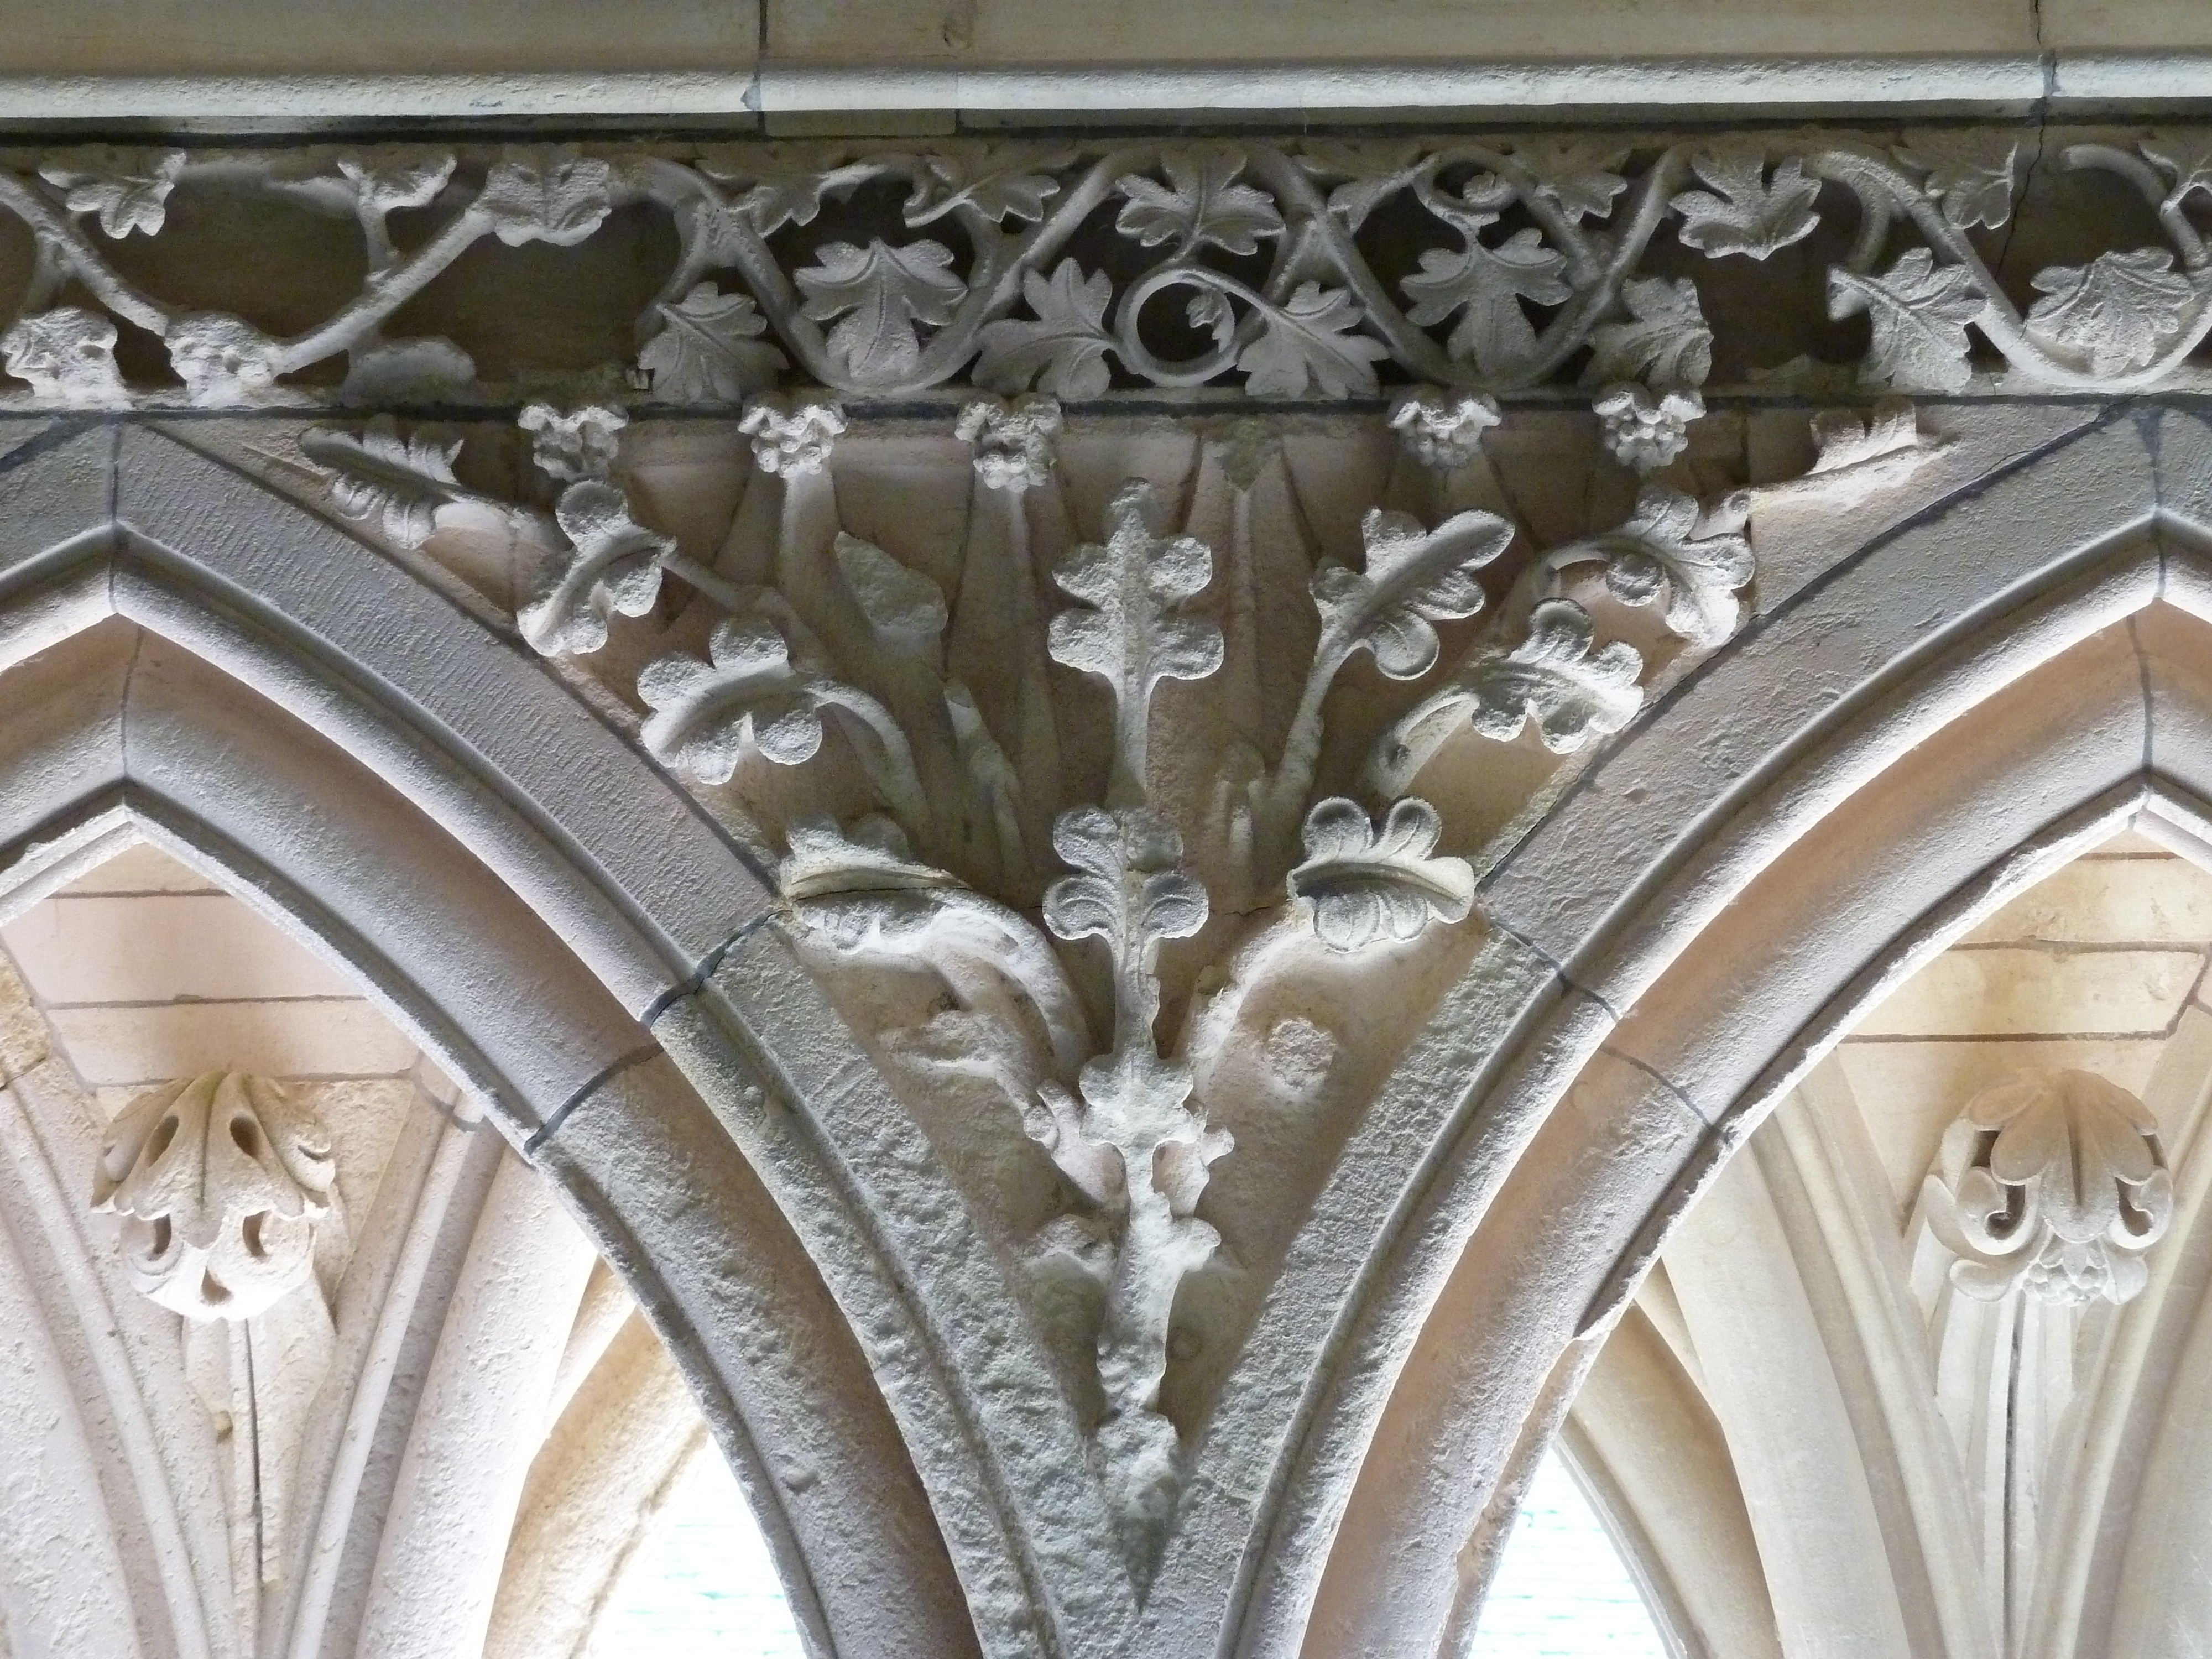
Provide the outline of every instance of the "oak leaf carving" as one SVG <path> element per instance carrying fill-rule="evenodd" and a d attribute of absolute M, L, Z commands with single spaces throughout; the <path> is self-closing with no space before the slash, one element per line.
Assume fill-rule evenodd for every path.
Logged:
<path fill-rule="evenodd" d="M 1326 559 L 1316 570 L 1310 588 L 1329 643 L 1322 650 L 1369 648 L 1382 674 L 1395 679 L 1415 679 L 1433 666 L 1440 651 L 1434 622 L 1469 618 L 1482 611 L 1486 596 L 1474 573 L 1494 560 L 1510 545 L 1515 532 L 1511 523 L 1479 508 L 1461 513 L 1427 531 L 1407 514 L 1370 509 L 1361 522 L 1366 568 L 1358 573 Z"/>
<path fill-rule="evenodd" d="M 1543 746 L 1559 753 L 1573 752 L 1593 737 L 1608 734 L 1626 725 L 1641 706 L 1641 656 L 1625 641 L 1595 647 L 1595 626 L 1587 612 L 1570 600 L 1549 599 L 1531 611 L 1527 638 L 1510 650 L 1488 652 L 1470 666 L 1465 684 L 1473 701 L 1472 724 L 1478 734 L 1499 742 L 1511 741 L 1532 718 Z"/>
<path fill-rule="evenodd" d="M 1619 526 L 1547 556 L 1555 568 L 1589 560 L 1603 562 L 1607 586 L 1624 603 L 1638 605 L 1663 605 L 1662 621 L 1668 630 L 1697 647 L 1710 647 L 1723 642 L 1735 631 L 1742 610 L 1736 592 L 1752 580 L 1756 564 L 1749 541 L 1739 530 L 1717 528 L 1708 523 L 1698 500 L 1664 484 L 1647 483 L 1641 488 L 1632 515 Z"/>
<path fill-rule="evenodd" d="M 651 754 L 709 785 L 725 783 L 732 776 L 748 740 L 764 758 L 785 766 L 801 764 L 818 751 L 823 735 L 820 712 L 790 661 L 787 641 L 774 623 L 761 615 L 726 617 L 711 633 L 706 661 L 683 654 L 668 654 L 648 662 L 637 678 L 638 695 L 654 711 L 645 722 L 641 736 Z"/>
<path fill-rule="evenodd" d="M 332 472 L 331 498 L 342 514 L 359 520 L 374 520 L 377 529 L 397 546 L 411 550 L 428 540 L 435 529 L 439 510 L 462 494 L 452 466 L 463 444 L 427 433 L 404 434 L 392 416 L 380 414 L 357 434 L 315 427 L 302 432 L 297 443 L 303 456 Z"/>

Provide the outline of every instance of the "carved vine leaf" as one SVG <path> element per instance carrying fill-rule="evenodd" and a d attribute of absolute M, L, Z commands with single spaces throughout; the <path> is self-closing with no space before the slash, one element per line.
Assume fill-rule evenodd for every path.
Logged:
<path fill-rule="evenodd" d="M 1553 201 L 1572 221 L 1609 216 L 1614 198 L 1627 188 L 1627 179 L 1618 171 L 1630 154 L 1628 147 L 1602 138 L 1549 137 L 1516 143 L 1513 154 L 1537 177 L 1536 194 Z"/>
<path fill-rule="evenodd" d="M 1587 612 L 1570 600 L 1551 599 L 1536 605 L 1530 615 L 1528 638 L 1510 651 L 1486 653 L 1468 669 L 1465 685 L 1473 700 L 1472 723 L 1479 735 L 1501 742 L 1511 741 L 1532 717 L 1544 746 L 1558 753 L 1573 752 L 1590 738 L 1620 730 L 1640 708 L 1642 698 L 1637 682 L 1643 664 L 1633 647 L 1617 641 L 1595 649 L 1595 627 Z"/>
<path fill-rule="evenodd" d="M 1572 289 L 1563 277 L 1566 257 L 1545 244 L 1539 229 L 1521 230 L 1495 247 L 1484 245 L 1469 229 L 1464 248 L 1457 252 L 1430 248 L 1420 255 L 1422 273 L 1407 276 L 1401 285 L 1414 303 L 1407 314 L 1410 322 L 1425 328 L 1462 313 L 1445 344 L 1455 361 L 1471 361 L 1487 375 L 1525 363 L 1535 355 L 1536 336 L 1521 301 L 1552 307 L 1571 298 Z"/>
<path fill-rule="evenodd" d="M 1768 174 L 1764 148 L 1753 145 L 1729 145 L 1700 151 L 1692 159 L 1694 170 L 1712 191 L 1679 192 L 1669 204 L 1684 218 L 1677 234 L 1682 242 L 1714 258 L 1735 253 L 1759 260 L 1811 234 L 1819 221 L 1813 206 L 1821 189 L 1819 179 L 1805 176 L 1800 160 L 1785 158 Z"/>
<path fill-rule="evenodd" d="M 894 249 L 878 238 L 864 248 L 845 242 L 828 242 L 817 251 L 817 264 L 796 272 L 794 280 L 807 297 L 802 314 L 818 322 L 840 318 L 828 335 L 829 351 L 848 373 L 861 380 L 893 380 L 914 369 L 921 356 L 915 325 L 939 326 L 951 320 L 967 290 L 965 283 L 951 270 L 954 256 L 943 244 L 927 240 Z"/>
<path fill-rule="evenodd" d="M 634 523 L 622 489 L 605 480 L 586 479 L 564 489 L 556 507 L 556 519 L 571 544 L 566 554 L 549 558 L 532 598 L 518 613 L 518 623 L 527 642 L 542 654 L 589 653 L 605 646 L 612 615 L 642 616 L 650 610 L 659 594 L 663 557 L 675 550 L 672 540 Z"/>
<path fill-rule="evenodd" d="M 638 365 L 650 375 L 654 392 L 671 400 L 738 403 L 750 392 L 773 386 L 787 362 L 781 350 L 759 338 L 768 326 L 751 296 L 743 294 L 725 295 L 711 282 L 693 286 L 681 301 L 655 306 L 663 327 L 641 350 Z"/>
<path fill-rule="evenodd" d="M 380 217 L 392 211 L 428 205 L 450 181 L 457 162 L 452 151 L 410 147 L 349 151 L 337 156 L 329 169 L 270 179 L 270 187 L 328 214 L 349 217 L 366 212 Z"/>
<path fill-rule="evenodd" d="M 426 542 L 435 529 L 438 510 L 462 494 L 452 466 L 463 445 L 458 436 L 448 442 L 423 432 L 404 434 L 391 416 L 376 416 L 358 434 L 314 427 L 301 433 L 297 443 L 304 457 L 332 472 L 331 499 L 342 513 L 357 520 L 372 521 L 383 536 L 400 548 L 413 550 Z"/>
<path fill-rule="evenodd" d="M 1548 556 L 1554 568 L 1584 561 L 1603 561 L 1607 586 L 1617 598 L 1632 605 L 1664 605 L 1663 621 L 1668 629 L 1695 646 L 1709 647 L 1723 643 L 1735 632 L 1742 610 L 1736 592 L 1752 580 L 1756 565 L 1748 539 L 1736 529 L 1720 530 L 1705 522 L 1698 501 L 1667 485 L 1648 483 L 1641 489 L 1632 516 L 1617 528 Z"/>
<path fill-rule="evenodd" d="M 1363 314 L 1347 290 L 1322 289 L 1316 281 L 1301 284 L 1280 307 L 1267 304 L 1257 307 L 1263 325 L 1259 336 L 1240 353 L 1237 366 L 1248 374 L 1247 392 L 1255 397 L 1353 396 L 1374 393 L 1378 384 L 1373 364 L 1390 355 L 1382 343 L 1358 331 Z"/>
<path fill-rule="evenodd" d="M 1371 508 L 1361 521 L 1367 568 L 1359 573 L 1326 560 L 1315 570 L 1311 592 L 1334 648 L 1347 653 L 1364 647 L 1372 651 L 1378 670 L 1393 679 L 1417 678 L 1433 666 L 1440 648 L 1433 622 L 1469 618 L 1481 611 L 1486 596 L 1474 573 L 1504 553 L 1515 534 L 1511 523 L 1484 511 L 1468 509 L 1426 531 L 1407 514 Z"/>
<path fill-rule="evenodd" d="M 1695 284 L 1689 279 L 1650 278 L 1629 280 L 1622 284 L 1621 297 L 1631 319 L 1602 324 L 1591 331 L 1592 356 L 1580 379 L 1585 386 L 1605 386 L 1641 379 L 1655 390 L 1700 386 L 1711 372 L 1713 334 L 1703 313 Z"/>
<path fill-rule="evenodd" d="M 1902 163 L 1923 174 L 1923 190 L 1940 204 L 1948 222 L 1962 232 L 1977 225 L 1996 228 L 2010 220 L 2018 151 L 2017 139 L 2004 134 L 1921 131 L 1905 133 L 1905 143 L 1893 151 Z"/>
<path fill-rule="evenodd" d="M 1015 149 L 973 140 L 945 142 L 927 155 L 902 210 L 908 226 L 927 223 L 962 204 L 995 222 L 1010 218 L 1032 223 L 1043 218 L 1047 203 L 1062 189 L 1050 170 L 1066 164 L 1072 152 Z"/>
<path fill-rule="evenodd" d="M 1127 199 L 1115 221 L 1116 229 L 1149 246 L 1173 241 L 1177 258 L 1209 243 L 1237 256 L 1255 252 L 1260 239 L 1281 234 L 1285 223 L 1272 198 L 1257 188 L 1237 181 L 1245 164 L 1243 152 L 1225 145 L 1167 149 L 1160 163 L 1170 181 L 1166 185 L 1139 174 L 1122 175 L 1115 187 Z"/>
<path fill-rule="evenodd" d="M 1087 805 L 1062 813 L 1053 826 L 1053 845 L 1060 858 L 1077 872 L 1055 879 L 1044 894 L 1042 915 L 1054 934 L 1069 941 L 1095 937 L 1105 941 L 1118 963 L 1145 959 L 1163 941 L 1192 936 L 1203 927 L 1209 912 L 1206 891 L 1198 880 L 1179 868 L 1182 851 L 1179 836 L 1164 817 L 1146 809 L 1126 809 L 1117 812 Z"/>
<path fill-rule="evenodd" d="M 1416 938 L 1432 920 L 1455 923 L 1466 918 L 1474 905 L 1474 881 L 1472 867 L 1462 858 L 1431 856 L 1443 826 L 1440 816 L 1427 802 L 1410 797 L 1395 803 L 1380 826 L 1371 826 L 1364 810 L 1350 799 L 1334 798 L 1319 801 L 1307 816 L 1302 835 L 1306 860 L 1289 872 L 1287 885 L 1292 897 L 1310 904 L 1317 936 L 1331 949 L 1351 953 L 1388 940 L 1407 941 Z"/>
<path fill-rule="evenodd" d="M 1370 214 L 1385 200 L 1413 182 L 1421 171 L 1424 157 L 1423 147 L 1413 143 L 1382 143 L 1309 137 L 1297 143 L 1292 155 L 1301 171 L 1318 184 L 1337 181 L 1328 195 L 1327 208 L 1350 232 L 1358 232 Z"/>
<path fill-rule="evenodd" d="M 1888 272 L 1878 276 L 1832 266 L 1828 274 L 1828 312 L 1834 319 L 1866 312 L 1872 324 L 1872 346 L 1862 370 L 1862 379 L 1904 391 L 1957 391 L 1971 381 L 1966 327 L 1982 316 L 1985 302 L 1971 271 L 1965 265 L 1936 266 L 1928 248 L 1913 248 L 1903 254 Z"/>
<path fill-rule="evenodd" d="M 1005 319 L 986 325 L 978 333 L 982 352 L 973 374 L 976 384 L 988 390 L 1015 393 L 1032 386 L 1066 400 L 1103 397 L 1112 380 L 1105 354 L 1115 343 L 1103 320 L 1112 296 L 1112 280 L 1103 270 L 1085 277 L 1073 258 L 1058 264 L 1049 280 L 1033 270 L 1024 274 L 1023 295 L 1036 319 Z"/>
<path fill-rule="evenodd" d="M 817 145 L 728 146 L 703 155 L 697 164 L 699 172 L 723 185 L 738 187 L 729 203 L 730 210 L 747 216 L 758 235 L 768 237 L 787 224 L 807 225 L 817 217 L 825 196 L 834 188 L 857 181 L 860 175 L 844 176 L 833 164 L 836 153 Z"/>
<path fill-rule="evenodd" d="M 614 171 L 606 161 L 580 156 L 573 149 L 545 146 L 538 149 L 511 148 L 489 170 L 473 210 L 489 219 L 496 238 L 510 246 L 541 240 L 559 246 L 573 246 L 591 237 L 613 208 Z"/>
<path fill-rule="evenodd" d="M 118 333 L 115 324 L 105 316 L 76 307 L 63 307 L 18 319 L 0 338 L 0 350 L 8 373 L 29 382 L 40 396 L 73 407 L 113 406 L 127 403 L 129 393 L 112 356 Z"/>
<path fill-rule="evenodd" d="M 119 240 L 137 230 L 154 236 L 165 226 L 167 201 L 188 160 L 181 150 L 154 153 L 120 151 L 96 145 L 57 155 L 40 166 L 40 176 L 65 191 L 65 205 L 71 214 L 94 214 L 105 235 Z"/>
<path fill-rule="evenodd" d="M 2051 267 L 2034 274 L 2033 285 L 2045 295 L 2027 313 L 2026 328 L 2032 337 L 2059 356 L 2086 361 L 2096 374 L 2126 374 L 2150 364 L 2181 329 L 2198 295 L 2188 279 L 2173 270 L 2173 255 L 2166 249 L 2148 247 L 2100 254 L 2086 267 Z"/>
<path fill-rule="evenodd" d="M 772 621 L 756 614 L 726 617 L 710 635 L 708 661 L 677 653 L 657 658 L 640 672 L 638 695 L 654 712 L 645 722 L 641 736 L 651 754 L 711 786 L 728 781 L 748 740 L 763 757 L 784 766 L 801 764 L 818 750 L 823 736 L 820 714 L 789 659 L 786 640 Z"/>

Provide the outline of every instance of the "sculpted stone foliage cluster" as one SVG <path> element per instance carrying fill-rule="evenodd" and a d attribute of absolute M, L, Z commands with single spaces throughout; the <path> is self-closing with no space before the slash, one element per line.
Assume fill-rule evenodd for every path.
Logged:
<path fill-rule="evenodd" d="M 157 339 L 187 403 L 219 407 L 326 396 L 296 378 L 343 358 L 343 399 L 360 404 L 486 400 L 477 355 L 448 335 L 401 333 L 404 311 L 477 243 L 574 248 L 639 209 L 672 228 L 675 256 L 635 324 L 635 357 L 596 372 L 596 383 L 672 404 L 733 404 L 792 374 L 845 395 L 896 396 L 964 380 L 983 390 L 1093 399 L 1116 385 L 1176 388 L 1235 384 L 1258 398 L 1374 396 L 1384 378 L 1503 392 L 1571 380 L 1595 395 L 1616 454 L 1643 468 L 1672 459 L 1723 344 L 1704 276 L 1680 274 L 1685 261 L 1758 265 L 1796 246 L 1819 246 L 1828 318 L 1868 319 L 1859 380 L 1901 392 L 1965 390 L 1983 362 L 2040 386 L 2113 390 L 2148 386 L 2176 372 L 2212 329 L 2212 264 L 2198 220 L 2212 187 L 2212 142 L 2197 131 L 2092 132 L 2052 150 L 2049 167 L 2099 175 L 2150 208 L 2162 240 L 2027 273 L 2019 295 L 1991 261 L 2024 187 L 2018 137 L 2006 130 L 1836 131 L 1676 138 L 1587 135 L 1418 140 L 951 141 L 908 149 L 843 143 L 444 149 L 405 144 L 248 153 L 94 148 L 24 157 L 0 171 L 0 205 L 28 228 L 37 252 L 0 358 L 40 404 L 93 407 L 177 397 L 118 368 L 118 325 Z M 162 237 L 175 204 L 205 192 L 354 221 L 360 240 L 361 285 L 297 332 L 160 299 L 130 242 Z M 1808 358 L 1758 369 L 1770 379 L 1817 380 L 1843 367 Z M 1781 276 L 1771 304 L 1802 305 Z"/>
<path fill-rule="evenodd" d="M 1096 1287 L 1094 1466 L 1133 1581 L 1147 1579 L 1180 1498 L 1184 1439 L 1163 1405 L 1178 1292 L 1221 1244 L 1198 1210 L 1214 1163 L 1232 1150 L 1193 1068 L 1299 940 L 1333 954 L 1392 951 L 1471 915 L 1476 881 L 1466 860 L 1437 853 L 1444 820 L 1411 785 L 1455 731 L 1510 743 L 1532 721 L 1541 749 L 1566 754 L 1622 726 L 1641 705 L 1644 655 L 1603 629 L 1590 601 L 1647 608 L 1683 650 L 1708 650 L 1734 632 L 1753 574 L 1745 491 L 1709 503 L 1650 479 L 1615 529 L 1535 553 L 1496 600 L 1483 579 L 1521 535 L 1512 521 L 1476 507 L 1427 524 L 1396 507 L 1364 514 L 1359 568 L 1323 556 L 1310 568 L 1315 643 L 1274 744 L 1226 756 L 1209 800 L 1175 787 L 1151 750 L 1163 687 L 1254 672 L 1257 638 L 1226 630 L 1217 550 L 1176 527 L 1152 483 L 1134 478 L 1110 494 L 1091 541 L 1076 535 L 1034 569 L 1026 496 L 1054 485 L 1061 412 L 1049 398 L 971 400 L 953 422 L 974 459 L 976 513 L 996 519 L 1014 558 L 990 607 L 1017 622 L 983 696 L 949 672 L 954 611 L 938 580 L 841 526 L 830 462 L 847 419 L 835 404 L 757 397 L 741 421 L 777 524 L 763 581 L 740 581 L 690 558 L 640 517 L 623 477 L 620 410 L 532 405 L 520 422 L 554 491 L 550 512 L 480 497 L 456 480 L 453 441 L 379 416 L 359 429 L 310 428 L 300 442 L 340 511 L 398 547 L 421 546 L 458 503 L 506 514 L 544 554 L 515 624 L 536 651 L 585 665 L 634 617 L 696 617 L 629 673 L 641 742 L 775 856 L 787 928 L 808 960 L 892 975 L 926 969 L 945 988 L 940 1010 L 885 1041 L 922 1075 L 989 1078 L 1066 1182 L 1067 1206 L 1030 1244 L 1075 1264 Z M 1340 676 L 1363 653 L 1383 681 L 1430 688 L 1366 742 L 1362 801 L 1316 791 Z M 1428 387 L 1406 395 L 1389 418 L 1407 454 L 1437 479 L 1474 459 L 1498 411 L 1479 395 Z M 1825 428 L 1820 466 L 1846 483 L 1852 467 L 1929 453 L 1908 408 Z M 1079 741 L 1081 721 L 1042 677 L 1047 659 L 1104 692 L 1103 786 L 1085 800 L 1057 757 Z M 1327 1032 L 1293 1022 L 1271 1037 L 1271 1062 L 1291 1073 Z M 1164 969 L 1162 951 L 1220 923 L 1212 967 Z M 807 799 L 768 776 L 817 764 L 858 781 Z M 1272 439 L 1252 434 L 1229 464 L 1248 490 Z"/>
<path fill-rule="evenodd" d="M 2125 1091 L 2089 1073 L 2068 1070 L 2049 1080 L 2003 1085 L 1978 1095 L 1947 1133 L 1937 1170 L 1928 1179 L 1922 1206 L 1932 1230 L 1955 1257 L 1949 1278 L 1966 1294 L 1992 1302 L 2016 1291 L 2057 1304 L 2125 1303 L 2143 1289 L 2148 1272 L 2143 1255 L 2164 1234 L 2174 1212 L 2173 1186 L 2154 1122 L 2140 1102 Z"/>

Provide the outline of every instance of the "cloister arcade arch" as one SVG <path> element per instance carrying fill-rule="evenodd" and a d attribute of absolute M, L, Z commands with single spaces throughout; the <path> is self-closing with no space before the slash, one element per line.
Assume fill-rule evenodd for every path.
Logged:
<path fill-rule="evenodd" d="M 2176 376 L 2212 319 L 2194 173 L 2170 135 L 2084 137 L 2032 178 L 1913 132 L 1563 147 L 1449 137 L 1375 172 L 1389 143 L 1157 139 L 886 153 L 854 143 L 768 158 L 694 145 L 335 151 L 307 181 L 251 157 L 52 161 L 22 210 L 70 282 L 171 352 L 157 390 L 106 313 L 57 303 L 0 349 L 37 408 L 0 410 L 0 915 L 39 902 L 135 835 L 209 872 L 356 976 L 546 1181 L 664 1339 L 757 1511 L 805 1638 L 819 1654 L 1376 1659 L 1464 1650 L 1520 1491 L 1642 1276 L 1726 1160 L 1868 1008 L 2011 896 L 2123 826 L 2212 866 L 2212 421 Z M 280 341 L 223 313 L 161 310 L 98 258 L 178 189 L 254 190 L 325 214 L 337 177 L 371 269 L 331 321 Z M 585 246 L 600 280 L 674 258 L 629 364 L 540 374 L 466 332 L 498 284 Z M 2050 179 L 2099 167 L 2131 184 L 2182 263 L 2126 241 Z M 413 1637 L 316 1625 L 312 1581 L 271 1658 L 398 1651 Z M 1407 252 L 1360 227 L 1414 211 L 1522 239 Z M 1183 362 L 1137 315 L 1175 286 L 1203 291 Z M 1756 264 L 1789 289 L 1744 345 L 1723 326 Z M 584 283 L 546 299 L 565 344 L 611 332 Z M 1525 253 L 1522 286 L 1485 301 L 1441 272 Z M 435 1604 L 439 1564 L 391 1553 L 394 1602 Z M 2142 355 L 2113 314 L 2166 304 Z M 2064 327 L 2004 287 L 2075 297 Z"/>

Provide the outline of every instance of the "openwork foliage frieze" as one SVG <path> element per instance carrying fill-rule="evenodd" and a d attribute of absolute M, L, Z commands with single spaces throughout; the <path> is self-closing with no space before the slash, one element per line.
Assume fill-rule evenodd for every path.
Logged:
<path fill-rule="evenodd" d="M 2112 390 L 2150 385 L 2182 372 L 2212 325 L 2212 264 L 2203 222 L 2212 197 L 2212 136 L 2197 131 L 2087 131 L 2047 142 L 2034 179 L 2014 131 L 1965 128 L 1644 137 L 1560 135 L 1367 141 L 1170 139 L 445 149 L 412 145 L 246 152 L 100 149 L 18 155 L 0 167 L 0 208 L 21 224 L 14 315 L 0 341 L 6 373 L 41 404 L 498 402 L 538 387 L 680 405 L 728 405 L 784 382 L 881 398 L 950 386 L 1090 400 L 1116 388 L 1238 388 L 1260 399 L 1363 397 L 1413 382 L 1495 392 L 1576 386 L 1601 399 L 1620 444 L 1667 444 L 1709 382 L 1960 392 L 1997 376 L 2034 386 Z M 219 246 L 234 290 L 212 304 L 205 264 Z M 2101 187 L 2042 192 L 2036 183 L 2072 176 Z"/>

